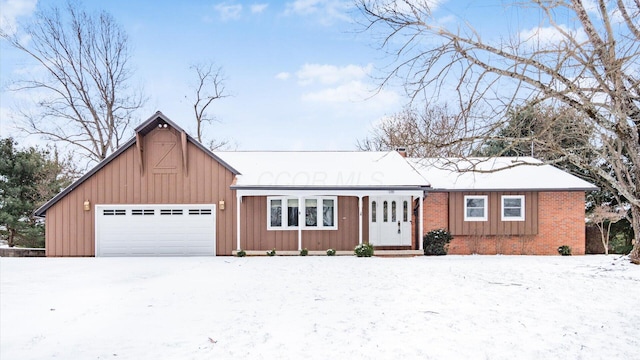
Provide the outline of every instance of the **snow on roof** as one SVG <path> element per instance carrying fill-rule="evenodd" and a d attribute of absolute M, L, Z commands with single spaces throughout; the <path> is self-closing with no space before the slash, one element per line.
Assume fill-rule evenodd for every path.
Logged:
<path fill-rule="evenodd" d="M 433 189 L 454 190 L 586 190 L 597 190 L 597 187 L 592 184 L 553 166 L 531 157 L 499 157 L 495 158 L 428 158 L 424 159 L 414 158 L 407 159 L 431 184 Z"/>
<path fill-rule="evenodd" d="M 232 152 L 214 152 L 217 156 L 240 172 L 234 187 L 258 187 L 262 188 L 277 187 L 346 188 L 366 187 L 371 188 L 389 188 L 422 187 L 430 185 L 401 155 L 394 151 L 385 152 L 309 151 L 284 152 L 276 151 L 265 151 L 255 152 L 236 151 Z"/>

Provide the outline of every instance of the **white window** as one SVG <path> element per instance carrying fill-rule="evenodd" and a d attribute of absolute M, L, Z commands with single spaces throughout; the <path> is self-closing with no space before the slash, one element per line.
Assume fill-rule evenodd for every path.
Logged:
<path fill-rule="evenodd" d="M 468 195 L 464 197 L 464 221 L 487 221 L 488 216 L 488 197 L 485 195 Z"/>
<path fill-rule="evenodd" d="M 299 210 L 298 199 L 296 198 L 294 199 L 287 199 L 287 226 L 290 227 L 297 228 L 299 224 L 299 215 L 298 217 Z"/>
<path fill-rule="evenodd" d="M 502 204 L 502 221 L 524 221 L 525 217 L 525 197 L 522 195 L 504 195 L 501 202 Z"/>
<path fill-rule="evenodd" d="M 305 215 L 302 223 L 303 229 L 333 230 L 337 229 L 337 197 L 306 197 L 302 199 L 302 208 L 297 197 L 268 197 L 267 202 L 268 222 L 267 226 L 268 230 L 289 230 L 298 229 L 299 225 L 299 218 L 300 214 Z"/>
<path fill-rule="evenodd" d="M 336 220 L 337 212 L 336 210 L 337 198 L 322 198 L 323 206 L 323 227 L 328 228 L 333 228 L 337 229 L 337 224 Z"/>
<path fill-rule="evenodd" d="M 268 204 L 269 202 L 269 224 L 268 228 L 275 228 L 282 227 L 282 213 L 283 215 L 282 207 L 283 199 L 269 199 Z"/>
<path fill-rule="evenodd" d="M 305 201 L 305 227 L 318 227 L 318 200 L 314 198 L 306 198 Z"/>

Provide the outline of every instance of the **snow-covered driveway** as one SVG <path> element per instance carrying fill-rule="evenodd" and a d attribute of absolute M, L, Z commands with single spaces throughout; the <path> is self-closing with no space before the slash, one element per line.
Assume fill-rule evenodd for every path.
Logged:
<path fill-rule="evenodd" d="M 396 258 L 314 257 L 204 258 L 0 258 L 0 359 L 422 359 L 629 359 L 638 357 L 640 348 L 638 300 L 640 296 L 640 266 L 630 265 L 626 259 L 611 255 L 574 257 L 464 256 Z"/>

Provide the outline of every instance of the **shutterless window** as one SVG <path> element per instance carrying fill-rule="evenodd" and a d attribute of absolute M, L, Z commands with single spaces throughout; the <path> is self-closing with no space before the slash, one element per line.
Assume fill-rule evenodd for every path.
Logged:
<path fill-rule="evenodd" d="M 267 228 L 270 230 L 290 230 L 297 229 L 299 225 L 303 226 L 306 229 L 312 229 L 327 230 L 336 229 L 337 225 L 337 197 L 313 197 L 303 198 L 302 202 L 296 197 L 268 197 L 267 201 L 268 223 Z M 303 214 L 304 218 L 303 223 L 299 224 L 299 214 Z"/>
<path fill-rule="evenodd" d="M 298 199 L 288 199 L 287 202 L 287 226 L 292 227 L 297 227 L 298 225 L 298 213 L 299 209 L 298 204 Z"/>
<path fill-rule="evenodd" d="M 504 195 L 501 202 L 502 204 L 502 221 L 524 221 L 525 217 L 525 213 L 524 209 L 525 199 L 523 195 Z"/>
<path fill-rule="evenodd" d="M 334 227 L 336 223 L 335 222 L 335 207 L 336 199 L 323 199 L 323 227 Z"/>
<path fill-rule="evenodd" d="M 273 227 L 281 227 L 282 225 L 282 199 L 271 199 L 269 200 L 270 206 L 270 226 Z"/>
<path fill-rule="evenodd" d="M 488 209 L 488 197 L 485 195 L 478 196 L 476 195 L 469 195 L 464 197 L 464 221 L 486 221 L 488 217 L 487 215 Z"/>
<path fill-rule="evenodd" d="M 305 199 L 305 226 L 310 227 L 318 227 L 318 221 L 317 217 L 318 213 L 318 199 Z"/>

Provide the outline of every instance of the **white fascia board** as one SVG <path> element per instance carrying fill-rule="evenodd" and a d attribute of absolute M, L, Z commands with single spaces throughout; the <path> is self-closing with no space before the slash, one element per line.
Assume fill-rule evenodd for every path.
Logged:
<path fill-rule="evenodd" d="M 310 190 L 264 189 L 249 189 L 245 190 L 241 189 L 237 189 L 237 196 L 298 196 L 302 197 L 311 196 L 358 196 L 356 197 L 388 195 L 391 194 L 418 197 L 422 196 L 423 191 L 414 189 L 408 190 L 399 190 L 395 189 L 383 190 L 329 190 Z"/>

